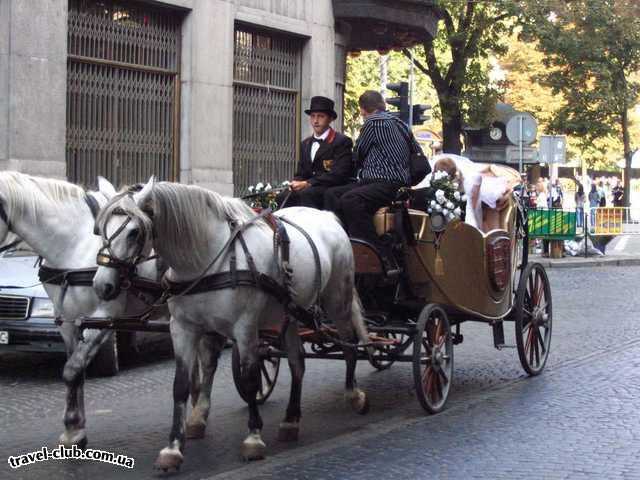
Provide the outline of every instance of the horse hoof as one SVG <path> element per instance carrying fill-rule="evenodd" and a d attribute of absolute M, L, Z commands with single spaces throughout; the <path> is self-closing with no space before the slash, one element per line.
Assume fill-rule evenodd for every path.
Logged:
<path fill-rule="evenodd" d="M 351 406 L 355 412 L 361 415 L 368 414 L 370 407 L 368 397 L 364 391 L 356 389 L 350 397 L 349 399 Z"/>
<path fill-rule="evenodd" d="M 185 433 L 187 439 L 201 439 L 205 437 L 206 424 L 200 423 L 194 424 L 187 424 Z"/>
<path fill-rule="evenodd" d="M 299 432 L 299 424 L 290 422 L 281 422 L 278 433 L 278 440 L 282 442 L 294 442 L 298 440 Z"/>
<path fill-rule="evenodd" d="M 178 449 L 165 447 L 161 451 L 158 456 L 154 464 L 155 468 L 166 472 L 173 469 L 179 470 L 181 465 L 183 461 L 183 455 Z"/>
<path fill-rule="evenodd" d="M 88 439 L 85 433 L 84 428 L 75 432 L 70 433 L 65 431 L 59 438 L 59 443 L 63 445 L 66 448 L 71 448 L 75 445 L 82 450 L 86 449 L 88 443 Z"/>
<path fill-rule="evenodd" d="M 262 440 L 259 434 L 255 433 L 251 433 L 243 442 L 241 449 L 242 458 L 246 461 L 260 460 L 265 458 L 266 449 L 266 445 Z"/>

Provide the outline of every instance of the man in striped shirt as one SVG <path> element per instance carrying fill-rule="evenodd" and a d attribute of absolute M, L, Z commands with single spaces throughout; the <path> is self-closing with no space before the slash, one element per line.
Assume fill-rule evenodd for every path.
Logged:
<path fill-rule="evenodd" d="M 388 269 L 394 269 L 394 264 L 390 249 L 379 240 L 374 227 L 373 218 L 378 209 L 389 205 L 395 198 L 399 188 L 410 185 L 410 159 L 412 150 L 410 142 L 416 142 L 407 125 L 386 111 L 386 104 L 381 94 L 375 91 L 366 91 L 359 99 L 360 113 L 365 120 L 355 147 L 354 158 L 358 172 L 357 183 L 331 188 L 325 192 L 325 208 L 334 211 L 344 223 L 350 236 L 367 241 L 379 250 Z"/>

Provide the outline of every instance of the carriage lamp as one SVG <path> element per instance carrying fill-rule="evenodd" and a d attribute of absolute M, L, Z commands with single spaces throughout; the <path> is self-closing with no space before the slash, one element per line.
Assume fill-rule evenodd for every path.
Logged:
<path fill-rule="evenodd" d="M 34 298 L 32 304 L 31 316 L 33 317 L 50 318 L 55 318 L 53 302 L 48 298 Z"/>
<path fill-rule="evenodd" d="M 434 212 L 430 214 L 431 223 L 431 227 L 432 231 L 438 233 L 444 231 L 447 223 L 445 217 L 442 213 L 438 212 Z"/>

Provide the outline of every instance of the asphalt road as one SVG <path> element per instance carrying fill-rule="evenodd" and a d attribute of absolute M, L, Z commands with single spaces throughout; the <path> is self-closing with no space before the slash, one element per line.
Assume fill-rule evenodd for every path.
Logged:
<path fill-rule="evenodd" d="M 225 352 L 214 384 L 213 407 L 205 439 L 188 443 L 183 468 L 173 478 L 436 478 L 640 478 L 639 435 L 640 420 L 637 411 L 640 389 L 638 370 L 640 347 L 639 295 L 640 267 L 604 267 L 550 271 L 554 306 L 554 322 L 551 354 L 544 375 L 531 380 L 522 372 L 515 349 L 494 350 L 489 326 L 470 323 L 463 325 L 464 343 L 456 346 L 454 379 L 447 411 L 427 418 L 414 396 L 410 365 L 395 365 L 388 371 L 378 372 L 362 361 L 358 368 L 359 383 L 369 394 L 372 409 L 367 416 L 357 416 L 343 404 L 344 365 L 340 362 L 308 360 L 303 393 L 303 417 L 299 442 L 293 445 L 277 442 L 277 428 L 286 407 L 289 382 L 287 369 L 283 367 L 276 391 L 262 409 L 269 459 L 247 465 L 239 458 L 239 447 L 246 433 L 247 410 L 232 386 L 229 351 Z M 59 378 L 62 360 L 51 356 L 14 355 L 0 356 L 0 478 L 162 478 L 151 468 L 157 453 L 166 443 L 171 422 L 173 361 L 165 355 L 158 354 L 127 368 L 113 379 L 89 379 L 85 388 L 89 446 L 135 458 L 134 470 L 89 461 L 51 461 L 13 470 L 7 465 L 7 457 L 54 446 L 62 427 L 64 388 Z M 512 332 L 507 332 L 507 342 L 514 343 Z"/>

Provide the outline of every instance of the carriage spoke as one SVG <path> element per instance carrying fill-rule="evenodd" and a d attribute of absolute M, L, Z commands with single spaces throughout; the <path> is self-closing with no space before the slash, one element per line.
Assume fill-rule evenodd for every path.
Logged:
<path fill-rule="evenodd" d="M 447 385 L 449 384 L 449 380 L 443 368 L 440 367 L 438 370 L 438 373 L 440 376 L 445 385 Z"/>
<path fill-rule="evenodd" d="M 267 382 L 267 385 L 270 385 L 272 382 L 271 378 L 264 362 L 261 362 L 260 367 L 261 371 Z"/>
<path fill-rule="evenodd" d="M 541 348 L 542 354 L 543 355 L 547 354 L 546 353 L 546 348 L 545 346 L 543 337 L 540 332 L 539 328 L 537 328 L 538 332 L 537 337 Z"/>
<path fill-rule="evenodd" d="M 536 362 L 536 366 L 540 364 L 539 341 L 538 343 L 539 333 L 537 328 L 535 329 L 534 330 L 534 347 Z"/>
<path fill-rule="evenodd" d="M 439 399 L 443 399 L 444 397 L 443 392 L 442 383 L 439 376 L 436 375 L 435 377 L 435 381 L 436 389 L 438 396 Z"/>

